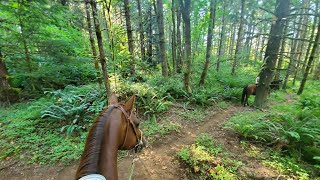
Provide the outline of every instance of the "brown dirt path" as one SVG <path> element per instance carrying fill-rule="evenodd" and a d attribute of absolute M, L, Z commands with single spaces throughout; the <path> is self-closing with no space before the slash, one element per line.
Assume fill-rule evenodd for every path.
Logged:
<path fill-rule="evenodd" d="M 188 145 L 193 143 L 197 135 L 205 132 L 210 134 L 221 144 L 227 149 L 234 158 L 241 160 L 245 164 L 239 169 L 242 179 L 274 179 L 278 176 L 274 171 L 265 167 L 253 158 L 246 155 L 244 150 L 240 147 L 239 140 L 236 135 L 222 128 L 221 125 L 236 112 L 249 110 L 249 108 L 231 106 L 231 107 L 225 110 L 209 109 L 209 114 L 202 123 L 190 123 L 182 126 L 179 133 L 173 133 L 155 142 L 148 148 L 138 155 L 135 165 L 133 179 L 140 180 L 165 180 L 190 179 L 185 168 L 181 167 L 176 157 L 176 153 L 185 145 Z M 61 166 L 51 167 L 30 167 L 28 168 L 16 166 L 8 167 L 3 170 L 0 169 L 0 179 L 45 179 L 66 180 L 73 179 L 77 166 L 77 161 L 71 165 L 66 167 Z M 118 169 L 119 179 L 127 179 L 130 174 L 130 170 L 133 157 L 131 156 L 127 156 L 119 162 Z"/>

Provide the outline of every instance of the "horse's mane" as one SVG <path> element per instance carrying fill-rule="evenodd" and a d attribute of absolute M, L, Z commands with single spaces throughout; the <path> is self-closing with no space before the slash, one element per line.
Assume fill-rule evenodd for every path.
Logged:
<path fill-rule="evenodd" d="M 98 167 L 100 152 L 104 131 L 104 128 L 109 116 L 114 108 L 114 107 L 111 108 L 107 109 L 109 108 L 104 109 L 102 113 L 96 118 L 88 134 L 86 141 L 85 148 L 80 160 L 80 164 L 77 171 L 76 178 L 77 179 L 90 174 L 98 174 Z"/>

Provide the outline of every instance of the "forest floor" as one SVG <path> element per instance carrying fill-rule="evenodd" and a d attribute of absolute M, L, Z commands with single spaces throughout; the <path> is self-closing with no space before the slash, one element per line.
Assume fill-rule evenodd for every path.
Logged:
<path fill-rule="evenodd" d="M 206 116 L 202 121 L 197 123 L 192 121 L 184 121 L 176 114 L 175 107 L 165 114 L 172 122 L 176 122 L 181 124 L 180 128 L 178 132 L 173 132 L 150 143 L 149 147 L 145 149 L 137 155 L 134 168 L 133 179 L 142 180 L 163 180 L 192 179 L 189 175 L 188 170 L 180 164 L 176 153 L 184 146 L 194 143 L 197 136 L 203 133 L 209 133 L 218 143 L 222 145 L 224 150 L 228 151 L 231 157 L 242 162 L 237 174 L 242 179 L 277 179 L 278 173 L 269 167 L 264 166 L 258 159 L 249 155 L 241 145 L 239 137 L 234 133 L 222 127 L 227 120 L 237 112 L 246 111 L 253 111 L 250 107 L 234 106 L 232 105 L 225 109 L 219 109 L 215 107 L 208 107 Z M 59 165 L 51 166 L 44 166 L 36 165 L 27 166 L 18 162 L 12 162 L 8 161 L 0 163 L 0 179 L 15 179 L 19 180 L 24 179 L 28 180 L 35 179 L 44 179 L 67 180 L 73 179 L 77 166 L 78 162 L 74 162 L 68 166 Z M 131 166 L 133 158 L 131 152 L 129 155 L 118 161 L 118 169 L 119 179 L 127 179 L 130 174 Z"/>

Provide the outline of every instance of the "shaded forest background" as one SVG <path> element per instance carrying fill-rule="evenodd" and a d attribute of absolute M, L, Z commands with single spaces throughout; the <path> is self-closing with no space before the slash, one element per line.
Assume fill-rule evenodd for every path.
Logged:
<path fill-rule="evenodd" d="M 297 103 L 277 112 L 296 112 L 290 115 L 285 114 L 264 119 L 276 125 L 253 126 L 249 129 L 239 129 L 235 124 L 234 129 L 243 136 L 263 142 L 281 149 L 300 160 L 304 160 L 319 168 L 320 101 L 318 92 L 320 71 L 319 50 L 318 46 L 320 28 L 318 0 L 283 0 L 271 1 L 263 0 L 253 1 L 239 0 L 233 1 L 199 0 L 153 0 L 149 1 L 87 0 L 82 1 L 70 0 L 59 0 L 51 1 L 43 0 L 31 1 L 21 0 L 13 1 L 9 0 L 0 2 L 0 100 L 3 104 L 2 115 L 1 121 L 4 149 L 3 158 L 18 154 L 26 149 L 28 143 L 33 143 L 42 138 L 49 127 L 52 134 L 47 143 L 61 148 L 51 157 L 38 148 L 30 155 L 35 162 L 44 162 L 50 158 L 53 162 L 74 160 L 80 152 L 74 153 L 71 146 L 82 146 L 80 140 L 74 140 L 78 136 L 84 138 L 93 118 L 104 107 L 109 93 L 114 90 L 123 99 L 132 94 L 138 95 L 137 108 L 145 119 L 151 122 L 161 113 L 167 111 L 173 103 L 183 103 L 184 105 L 209 106 L 221 101 L 239 103 L 244 85 L 255 82 L 256 76 L 260 77 L 259 87 L 255 100 L 251 99 L 249 103 L 259 107 L 268 107 L 267 99 L 277 102 L 289 94 L 303 94 L 296 97 Z M 278 88 L 284 90 L 270 96 L 269 83 L 280 78 L 283 82 Z M 58 146 L 61 139 L 66 138 L 70 144 L 63 147 Z M 14 132 L 25 134 L 36 134 L 30 139 L 26 139 Z M 13 150 L 9 144 L 13 141 L 22 145 Z M 269 129 L 272 133 L 259 134 L 260 128 Z M 3 130 L 16 126 L 18 130 Z"/>

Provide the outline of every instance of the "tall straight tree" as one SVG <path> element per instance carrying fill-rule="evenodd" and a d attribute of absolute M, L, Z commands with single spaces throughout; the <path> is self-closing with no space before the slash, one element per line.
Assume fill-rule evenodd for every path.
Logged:
<path fill-rule="evenodd" d="M 235 75 L 236 71 L 236 67 L 238 63 L 238 58 L 240 58 L 240 50 L 242 38 L 242 34 L 244 21 L 244 12 L 245 0 L 241 0 L 241 6 L 240 21 L 238 33 L 237 40 L 236 48 L 235 53 L 234 59 L 232 67 L 232 71 L 231 74 L 234 75 Z"/>
<path fill-rule="evenodd" d="M 164 29 L 163 12 L 163 1 L 161 0 L 157 0 L 157 17 L 158 23 L 159 35 L 160 43 L 159 41 L 160 47 L 160 60 L 162 64 L 162 75 L 163 77 L 167 77 L 168 75 L 168 70 L 166 57 L 165 46 L 165 40 Z"/>
<path fill-rule="evenodd" d="M 206 57 L 204 65 L 204 68 L 202 72 L 199 84 L 200 86 L 204 86 L 205 82 L 205 78 L 206 78 L 209 66 L 211 53 L 212 51 L 212 41 L 215 18 L 216 6 L 216 0 L 211 0 L 210 3 L 210 19 L 208 28 L 207 41 Z"/>
<path fill-rule="evenodd" d="M 131 57 L 130 66 L 131 75 L 133 75 L 135 74 L 134 59 L 134 46 L 133 33 L 131 25 L 131 20 L 129 4 L 129 0 L 124 0 L 124 4 L 125 18 L 127 34 L 128 42 L 128 46 Z"/>
<path fill-rule="evenodd" d="M 145 52 L 144 37 L 143 19 L 142 15 L 141 4 L 141 0 L 136 0 L 137 2 L 138 9 L 139 21 L 139 26 L 140 42 L 140 48 L 142 61 L 146 60 L 145 59 Z"/>
<path fill-rule="evenodd" d="M 257 107 L 263 107 L 265 104 L 267 97 L 269 89 L 269 85 L 272 80 L 276 63 L 277 58 L 280 46 L 281 38 L 280 39 L 284 27 L 286 18 L 288 14 L 289 8 L 290 0 L 277 0 L 276 5 L 275 16 L 271 26 L 270 35 L 267 46 L 265 56 L 265 63 L 259 75 L 260 79 L 256 92 L 256 96 L 255 98 L 254 105 Z"/>
<path fill-rule="evenodd" d="M 319 21 L 317 29 L 317 33 L 313 47 L 309 58 L 308 63 L 304 72 L 304 75 L 302 80 L 301 83 L 300 87 L 297 93 L 298 95 L 302 94 L 302 93 L 304 89 L 305 84 L 307 80 L 308 75 L 311 68 L 312 62 L 314 61 L 316 53 L 315 53 L 318 47 L 318 43 L 316 42 L 319 42 L 320 30 L 320 23 Z"/>
<path fill-rule="evenodd" d="M 307 27 L 303 24 L 308 24 L 308 18 L 309 16 L 305 15 L 308 13 L 309 9 L 308 9 L 310 5 L 310 0 L 305 0 L 303 1 L 302 12 L 303 16 L 302 21 L 300 25 L 301 31 L 301 39 L 305 39 L 306 37 L 307 31 Z M 304 44 L 306 42 L 300 40 L 297 49 L 297 64 L 294 73 L 293 81 L 292 84 L 294 85 L 296 80 L 297 74 L 298 74 L 301 63 L 301 60 L 303 56 L 303 50 L 305 49 Z"/>
<path fill-rule="evenodd" d="M 223 3 L 223 7 L 222 22 L 220 35 L 218 54 L 216 69 L 217 73 L 219 71 L 220 67 L 220 61 L 223 54 L 224 45 L 225 23 L 225 15 L 226 5 L 226 1 L 224 0 L 221 2 Z"/>
<path fill-rule="evenodd" d="M 191 7 L 190 9 L 191 4 L 191 0 L 178 0 L 180 1 L 180 5 L 182 17 L 185 25 L 184 31 L 185 35 L 185 52 L 186 54 L 184 66 L 184 84 L 185 88 L 188 93 L 191 93 L 190 77 L 191 75 L 191 28 L 190 17 Z"/>
<path fill-rule="evenodd" d="M 173 73 L 174 75 L 177 71 L 176 54 L 176 24 L 175 17 L 176 19 L 175 10 L 176 12 L 175 4 L 175 0 L 172 0 L 172 9 L 171 7 L 172 15 L 172 59 L 173 69 Z"/>
<path fill-rule="evenodd" d="M 96 47 L 92 30 L 91 20 L 90 13 L 89 0 L 85 0 L 85 3 L 87 26 L 89 34 L 89 39 L 91 47 L 92 52 L 92 56 L 95 68 L 95 69 L 97 72 L 97 79 L 99 84 L 102 84 L 101 75 L 99 67 L 99 62 L 97 58 L 97 54 Z"/>
<path fill-rule="evenodd" d="M 148 43 L 147 46 L 147 61 L 149 64 L 150 66 L 152 63 L 152 4 L 150 1 L 149 6 L 148 13 L 148 17 L 147 34 Z"/>
<path fill-rule="evenodd" d="M 182 68 L 183 63 L 182 58 L 182 49 L 181 30 L 180 26 L 181 28 L 181 8 L 178 4 L 176 7 L 177 14 L 176 12 L 177 20 L 177 34 L 176 32 L 177 38 L 176 37 L 177 41 L 176 43 L 177 47 L 177 62 L 176 64 L 177 68 L 177 72 L 180 73 Z"/>
<path fill-rule="evenodd" d="M 285 48 L 286 40 L 286 36 L 288 24 L 288 22 L 290 21 L 286 20 L 285 27 L 282 34 L 281 39 L 281 46 L 280 55 L 279 59 L 277 63 L 277 67 L 275 75 L 274 80 L 279 80 L 280 78 L 280 74 L 283 60 Z"/>
<path fill-rule="evenodd" d="M 103 41 L 101 32 L 100 27 L 97 10 L 97 4 L 95 0 L 91 0 L 92 13 L 95 27 L 96 35 L 98 44 L 100 61 L 101 66 L 103 74 L 105 88 L 108 95 L 108 97 L 110 93 L 109 76 L 108 78 L 107 64 L 104 50 L 103 45 Z"/>
<path fill-rule="evenodd" d="M 308 61 L 310 50 L 312 45 L 311 41 L 308 45 L 308 47 L 306 51 L 306 54 L 302 69 L 304 70 L 306 67 L 306 65 Z M 318 18 L 316 15 L 314 18 L 314 20 L 312 24 L 312 28 L 310 40 L 313 41 L 314 35 L 315 30 Z M 315 8 L 316 14 L 317 14 L 319 10 L 318 9 L 319 4 L 319 0 L 316 0 L 315 4 Z"/>

